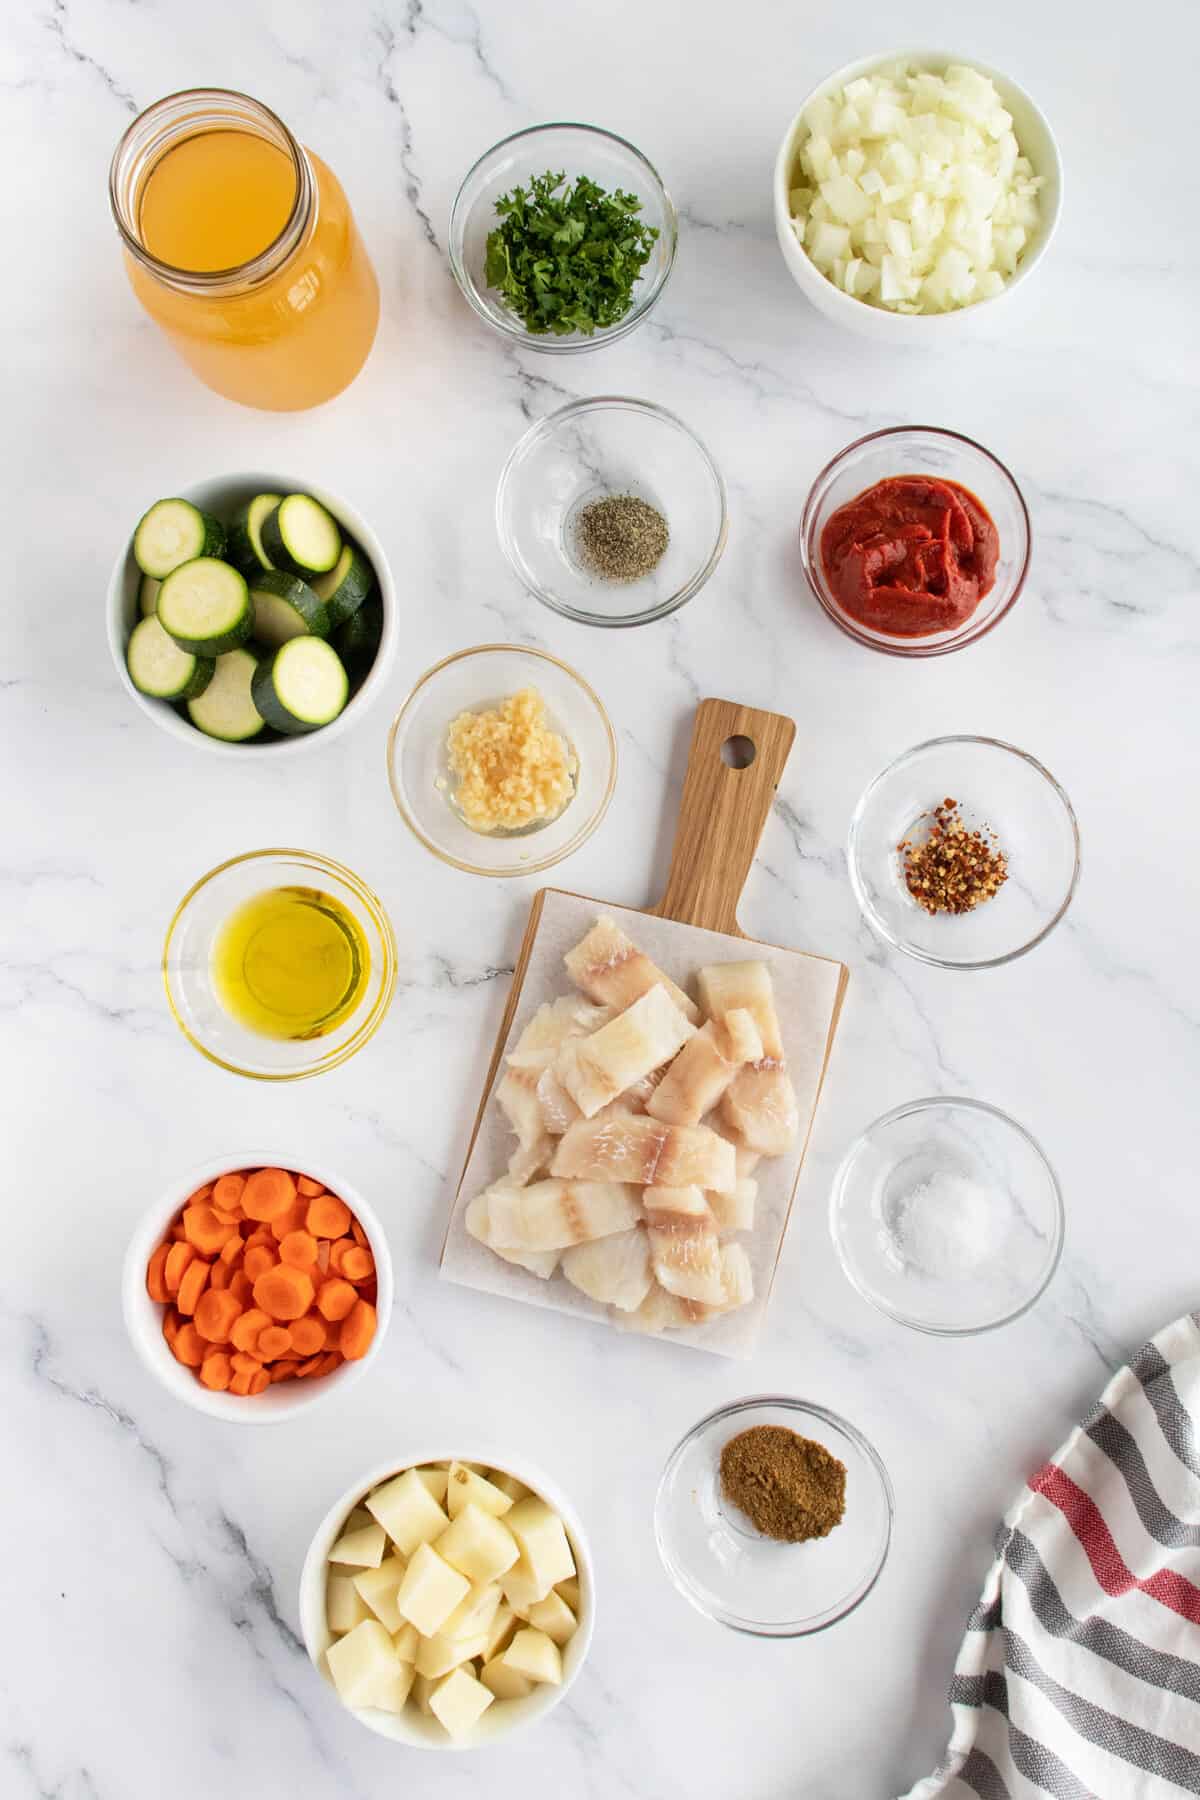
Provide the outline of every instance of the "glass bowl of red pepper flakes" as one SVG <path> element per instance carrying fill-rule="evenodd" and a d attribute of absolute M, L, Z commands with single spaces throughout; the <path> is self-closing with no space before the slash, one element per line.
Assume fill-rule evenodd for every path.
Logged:
<path fill-rule="evenodd" d="M 1074 810 L 1063 787 L 1036 758 L 1002 741 L 979 736 L 946 736 L 914 746 L 879 773 L 864 791 L 851 821 L 847 853 L 851 883 L 865 920 L 888 944 L 921 961 L 952 970 L 986 968 L 1009 962 L 1039 944 L 1065 915 L 1076 890 L 1080 867 L 1080 838 Z"/>
<path fill-rule="evenodd" d="M 1031 556 L 1029 512 L 1017 483 L 1004 464 L 981 445 L 959 433 L 931 426 L 902 426 L 874 432 L 845 447 L 821 472 L 807 497 L 800 529 L 801 558 L 809 585 L 826 614 L 847 635 L 870 648 L 906 658 L 944 655 L 979 640 L 1010 611 L 1022 591 Z"/>

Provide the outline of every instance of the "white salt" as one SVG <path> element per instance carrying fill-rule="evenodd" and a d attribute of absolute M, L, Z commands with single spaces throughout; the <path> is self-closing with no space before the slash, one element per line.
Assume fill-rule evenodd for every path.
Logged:
<path fill-rule="evenodd" d="M 893 1202 L 887 1209 L 884 1232 L 886 1253 L 898 1268 L 936 1280 L 952 1280 L 972 1276 L 998 1251 L 1006 1233 L 1007 1212 L 994 1193 L 965 1176 L 947 1171 L 936 1171 Z"/>

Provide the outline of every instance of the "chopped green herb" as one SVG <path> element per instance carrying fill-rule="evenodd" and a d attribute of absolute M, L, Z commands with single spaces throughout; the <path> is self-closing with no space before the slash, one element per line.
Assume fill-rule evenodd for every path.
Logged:
<path fill-rule="evenodd" d="M 488 235 L 485 273 L 488 285 L 499 292 L 531 333 L 584 334 L 618 323 L 631 306 L 634 287 L 650 255 L 659 232 L 636 217 L 642 206 L 637 196 L 619 189 L 611 194 L 583 175 L 567 186 L 565 173 L 549 171 L 497 199 L 496 210 L 503 222 Z"/>

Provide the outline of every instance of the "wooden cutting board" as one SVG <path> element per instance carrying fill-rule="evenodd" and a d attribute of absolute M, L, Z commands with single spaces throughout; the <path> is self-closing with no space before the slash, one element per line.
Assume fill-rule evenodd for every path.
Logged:
<path fill-rule="evenodd" d="M 697 709 L 666 891 L 657 905 L 640 912 L 558 889 L 542 889 L 534 899 L 474 1125 L 442 1255 L 443 1274 L 473 1285 L 486 1285 L 479 1272 L 487 1268 L 487 1288 L 568 1311 L 603 1312 L 556 1275 L 548 1285 L 480 1250 L 474 1274 L 465 1255 L 451 1256 L 469 1170 L 472 1193 L 503 1174 L 505 1163 L 472 1170 L 489 1103 L 515 1023 L 552 994 L 571 991 L 557 944 L 552 950 L 543 940 L 562 931 L 559 915 L 578 916 L 578 938 L 597 917 L 608 913 L 668 974 L 685 985 L 692 970 L 705 961 L 745 959 L 749 940 L 738 923 L 737 907 L 796 734 L 788 718 L 718 699 L 705 699 Z M 775 980 L 781 1027 L 791 1062 L 798 1032 L 816 1032 L 804 1048 L 812 1074 L 801 1110 L 802 1141 L 791 1160 L 788 1190 L 776 1207 L 776 1242 L 763 1270 L 769 1292 L 843 1001 L 849 971 L 841 963 L 772 944 L 764 947 Z M 805 992 L 815 983 L 822 997 L 804 1022 L 788 1016 L 787 991 L 791 975 Z M 731 1325 L 737 1314 L 698 1329 L 697 1342 Z M 661 947 L 662 925 L 646 925 L 639 941 L 638 919 L 667 922 L 671 943 Z M 548 906 L 555 929 L 542 930 Z"/>

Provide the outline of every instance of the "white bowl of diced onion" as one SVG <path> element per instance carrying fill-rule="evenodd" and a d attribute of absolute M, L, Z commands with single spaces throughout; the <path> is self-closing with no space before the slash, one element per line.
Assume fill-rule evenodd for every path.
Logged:
<path fill-rule="evenodd" d="M 778 241 L 787 267 L 805 296 L 827 317 L 879 342 L 924 346 L 991 327 L 998 303 L 1024 283 L 1044 257 L 1060 216 L 1063 184 L 1060 153 L 1049 123 L 1029 95 L 1006 76 L 974 59 L 918 49 L 868 57 L 838 70 L 810 92 L 784 136 L 774 167 L 774 209 Z M 955 70 L 953 91 L 909 89 L 904 77 L 946 77 Z M 894 76 L 907 104 L 936 114 L 933 127 L 891 100 L 886 82 Z M 832 199 L 846 215 L 814 220 L 804 235 L 809 209 L 819 195 L 830 212 Z M 803 151 L 817 137 L 825 140 L 815 171 L 799 166 Z M 916 147 L 927 129 L 939 132 L 936 154 L 923 161 Z M 877 233 L 874 264 L 864 236 Z M 852 105 L 858 121 L 843 118 L 843 105 Z M 897 160 L 883 165 L 881 145 Z"/>
<path fill-rule="evenodd" d="M 595 1616 L 594 1568 L 586 1536 L 576 1511 L 557 1486 L 539 1470 L 478 1445 L 468 1445 L 465 1458 L 452 1447 L 435 1445 L 428 1453 L 390 1459 L 362 1476 L 331 1506 L 315 1532 L 301 1572 L 299 1592 L 300 1629 L 311 1661 L 337 1693 L 325 1656 L 335 1638 L 327 1613 L 330 1552 L 355 1522 L 351 1517 L 373 1491 L 404 1472 L 467 1465 L 481 1474 L 498 1472 L 552 1509 L 562 1524 L 575 1566 L 577 1624 L 561 1651 L 561 1683 L 537 1681 L 524 1697 L 497 1699 L 462 1736 L 451 1737 L 435 1717 L 419 1709 L 414 1694 L 398 1712 L 377 1706 L 347 1706 L 352 1715 L 375 1733 L 412 1748 L 443 1750 L 479 1749 L 498 1742 L 544 1718 L 565 1696 L 579 1674 L 590 1648 Z"/>

